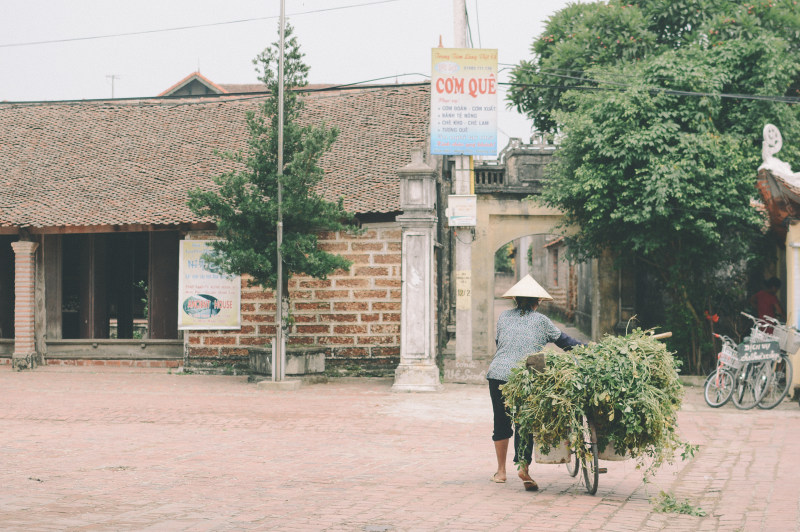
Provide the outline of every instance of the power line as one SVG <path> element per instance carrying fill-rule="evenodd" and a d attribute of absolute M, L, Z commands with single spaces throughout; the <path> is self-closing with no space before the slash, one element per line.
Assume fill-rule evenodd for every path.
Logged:
<path fill-rule="evenodd" d="M 80 106 L 90 104 L 100 104 L 115 105 L 120 103 L 141 101 L 140 106 L 166 106 L 175 107 L 193 105 L 204 105 L 264 99 L 271 95 L 266 89 L 262 92 L 231 93 L 182 96 L 155 96 L 115 98 L 112 102 L 108 99 L 91 99 L 48 101 L 20 101 L 14 102 L 0 101 L 0 113 L 4 110 L 33 107 L 56 106 Z M 382 84 L 362 85 L 376 81 L 406 76 L 428 76 L 418 73 L 405 73 L 356 82 L 319 88 L 307 88 L 303 87 L 290 89 L 294 92 L 310 94 L 339 91 L 413 87 L 429 86 L 430 81 L 398 84 Z M 190 98 L 193 101 L 182 101 Z"/>
<path fill-rule="evenodd" d="M 255 93 L 232 93 L 189 96 L 198 101 L 178 102 L 187 96 L 153 96 L 118 98 L 114 99 L 114 103 L 118 102 L 147 100 L 153 102 L 146 105 L 198 105 L 212 103 L 233 102 L 264 98 L 270 95 L 266 91 Z M 295 92 L 308 93 L 316 93 L 377 88 L 428 86 L 430 81 L 412 83 L 363 85 L 367 83 L 405 76 L 418 76 L 429 78 L 425 73 L 405 73 L 319 88 L 295 88 L 290 90 Z M 549 88 L 565 90 L 604 91 L 620 91 L 630 88 L 637 88 L 637 85 L 614 82 L 607 82 L 590 78 L 549 74 L 558 77 L 573 79 L 601 84 L 606 83 L 613 87 L 603 87 L 592 85 L 569 85 L 538 83 L 498 82 L 498 86 L 529 88 Z M 712 93 L 676 90 L 657 87 L 643 87 L 641 89 L 654 93 L 692 97 L 707 97 L 769 101 L 779 103 L 795 104 L 800 103 L 800 98 L 796 97 L 758 95 L 729 93 Z M 84 105 L 88 103 L 108 102 L 108 99 L 84 99 L 78 100 L 0 102 L 0 109 L 52 105 Z"/>
<path fill-rule="evenodd" d="M 169 32 L 200 28 L 235 24 L 258 21 L 279 19 L 279 15 L 273 16 L 257 17 L 220 22 L 167 28 L 91 36 L 15 43 L 0 44 L 0 48 L 5 48 L 29 46 L 70 42 L 101 39 Z M 373 1 L 357 4 L 318 9 L 293 13 L 288 16 L 296 16 L 361 7 L 398 2 L 402 0 L 373 0 Z"/>
<path fill-rule="evenodd" d="M 689 91 L 650 86 L 642 86 L 643 89 L 652 92 L 659 92 L 664 94 L 682 96 L 709 97 L 770 101 L 782 103 L 800 103 L 800 98 L 795 97 L 781 96 L 758 95 L 735 93 L 716 93 L 693 91 Z M 550 72 L 542 72 L 543 75 L 586 82 L 610 85 L 621 88 L 638 88 L 634 84 L 594 79 L 581 76 L 574 76 L 554 73 Z"/>
<path fill-rule="evenodd" d="M 478 34 L 479 48 L 482 48 L 481 37 L 480 26 L 479 19 L 480 19 L 478 11 L 478 0 L 475 0 L 475 15 L 477 31 Z"/>

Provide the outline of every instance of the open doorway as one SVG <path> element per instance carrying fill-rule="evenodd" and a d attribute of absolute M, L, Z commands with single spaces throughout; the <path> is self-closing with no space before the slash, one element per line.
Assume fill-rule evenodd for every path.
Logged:
<path fill-rule="evenodd" d="M 501 245 L 495 253 L 495 264 L 493 314 L 495 324 L 501 312 L 514 307 L 513 301 L 501 297 L 505 292 L 526 275 L 531 275 L 553 298 L 553 302 L 542 302 L 540 309 L 551 319 L 562 324 L 575 324 L 583 330 L 590 330 L 591 303 L 590 299 L 591 271 L 589 264 L 575 263 L 567 259 L 564 239 L 557 235 L 544 233 L 527 235 Z"/>

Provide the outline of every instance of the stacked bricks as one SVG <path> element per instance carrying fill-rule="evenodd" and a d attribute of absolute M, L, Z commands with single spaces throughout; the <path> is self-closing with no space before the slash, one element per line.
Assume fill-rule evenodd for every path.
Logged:
<path fill-rule="evenodd" d="M 327 365 L 359 364 L 365 367 L 384 367 L 398 363 L 400 348 L 401 297 L 401 230 L 397 223 L 366 224 L 362 234 L 354 235 L 343 232 L 320 233 L 319 248 L 352 261 L 350 271 L 336 271 L 323 280 L 302 276 L 289 278 L 290 314 L 293 321 L 287 343 L 287 351 L 324 351 Z M 187 364 L 214 361 L 222 363 L 246 363 L 250 347 L 268 348 L 275 335 L 275 314 L 276 304 L 274 292 L 247 286 L 247 278 L 242 279 L 241 329 L 230 331 L 187 331 Z"/>
<path fill-rule="evenodd" d="M 15 333 L 15 342 L 12 360 L 15 368 L 29 368 L 38 361 L 35 351 L 34 320 L 35 297 L 34 292 L 34 279 L 35 269 L 34 254 L 38 244 L 30 241 L 19 241 L 11 244 L 15 254 L 15 313 L 14 317 Z"/>

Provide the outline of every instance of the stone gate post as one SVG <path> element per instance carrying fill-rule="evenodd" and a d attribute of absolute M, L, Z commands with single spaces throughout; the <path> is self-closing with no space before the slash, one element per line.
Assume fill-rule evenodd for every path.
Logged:
<path fill-rule="evenodd" d="M 34 253 L 39 243 L 27 241 L 19 241 L 11 244 L 15 254 L 15 299 L 14 320 L 15 336 L 14 351 L 12 355 L 12 368 L 17 369 L 31 369 L 42 363 L 41 356 L 36 352 L 34 328 L 35 324 L 35 268 Z"/>
<path fill-rule="evenodd" d="M 441 387 L 438 367 L 435 360 L 435 342 L 434 337 L 435 305 L 434 248 L 437 218 L 435 214 L 436 190 L 435 170 L 424 163 L 422 149 L 414 149 L 412 153 L 412 162 L 398 171 L 400 178 L 400 200 L 403 214 L 396 217 L 402 228 L 401 299 L 401 332 L 400 363 L 396 370 L 393 391 L 439 391 Z"/>

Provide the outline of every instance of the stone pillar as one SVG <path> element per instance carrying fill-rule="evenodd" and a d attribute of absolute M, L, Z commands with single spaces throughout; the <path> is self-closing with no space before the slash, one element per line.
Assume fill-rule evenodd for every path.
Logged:
<path fill-rule="evenodd" d="M 19 241 L 11 244 L 15 254 L 15 347 L 12 356 L 12 367 L 17 370 L 26 369 L 31 369 L 43 363 L 41 355 L 36 351 L 35 342 L 35 251 L 38 245 L 36 242 L 24 241 Z"/>
<path fill-rule="evenodd" d="M 400 198 L 403 214 L 397 217 L 402 229 L 401 314 L 401 332 L 400 363 L 396 370 L 393 391 L 439 391 L 441 387 L 438 367 L 435 360 L 435 341 L 434 334 L 435 316 L 434 247 L 437 218 L 435 214 L 435 170 L 424 163 L 421 149 L 412 150 L 412 162 L 398 171 L 400 178 Z"/>

